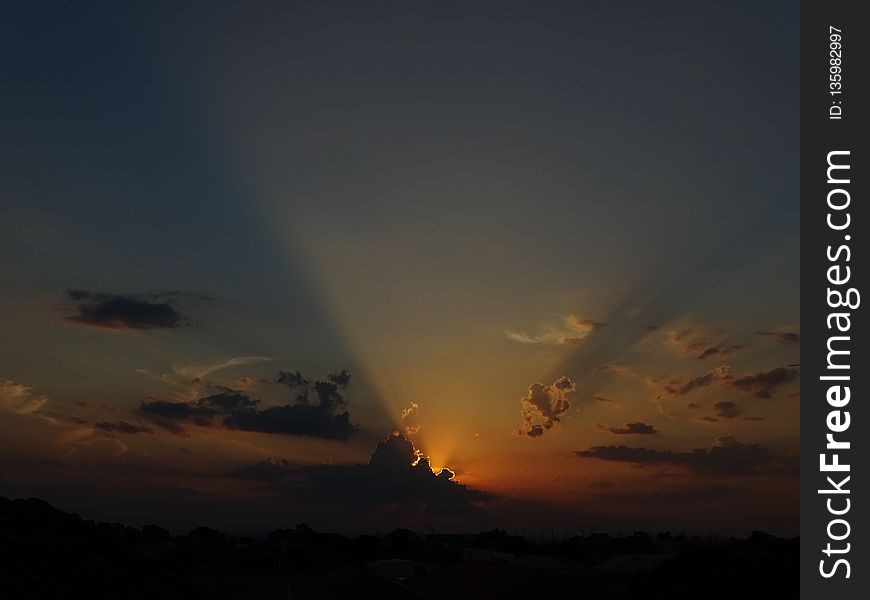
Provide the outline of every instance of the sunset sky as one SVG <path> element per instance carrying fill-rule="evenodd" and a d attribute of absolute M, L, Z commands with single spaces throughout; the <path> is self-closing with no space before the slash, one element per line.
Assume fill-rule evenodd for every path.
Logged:
<path fill-rule="evenodd" d="M 4 235 L 0 236 L 0 496 L 41 497 L 87 518 L 160 523 L 183 530 L 202 523 L 250 533 L 306 521 L 322 529 L 534 527 L 796 533 L 799 418 L 798 8 L 792 2 L 757 5 L 584 2 L 420 2 L 385 3 L 277 2 L 19 3 L 1 14 L 0 199 Z"/>

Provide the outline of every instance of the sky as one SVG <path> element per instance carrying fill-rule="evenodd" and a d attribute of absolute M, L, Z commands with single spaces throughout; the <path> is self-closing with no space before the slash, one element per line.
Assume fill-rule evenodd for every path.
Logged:
<path fill-rule="evenodd" d="M 794 3 L 600 2 L 264 2 L 10 3 L 1 9 L 0 190 L 4 229 L 0 241 L 0 495 L 43 498 L 93 519 L 160 523 L 183 531 L 202 523 L 240 532 L 262 532 L 302 521 L 331 530 L 527 528 L 797 533 L 799 410 L 798 6 Z"/>

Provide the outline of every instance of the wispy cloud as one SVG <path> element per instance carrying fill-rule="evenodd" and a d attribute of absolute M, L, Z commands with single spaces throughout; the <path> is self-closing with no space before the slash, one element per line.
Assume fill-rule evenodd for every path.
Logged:
<path fill-rule="evenodd" d="M 201 364 L 190 364 L 173 367 L 173 372 L 178 375 L 190 379 L 199 378 L 201 379 L 215 372 L 223 370 L 232 367 L 272 361 L 276 359 L 271 357 L 259 356 L 241 356 L 218 360 L 214 362 Z"/>
<path fill-rule="evenodd" d="M 588 335 L 605 324 L 591 319 L 570 314 L 568 315 L 558 315 L 558 320 L 549 321 L 541 323 L 536 330 L 531 334 L 526 331 L 509 330 L 505 331 L 506 338 L 520 343 L 531 344 L 577 345 Z"/>
<path fill-rule="evenodd" d="M 20 414 L 32 415 L 38 412 L 48 403 L 49 399 L 45 395 L 34 394 L 31 387 L 17 383 L 11 380 L 2 380 L 0 383 L 0 410 Z"/>
<path fill-rule="evenodd" d="M 154 373 L 147 369 L 137 369 L 136 372 L 175 388 L 177 397 L 188 400 L 194 400 L 200 396 L 203 388 L 214 388 L 218 389 L 235 388 L 247 389 L 258 383 L 264 383 L 262 379 L 248 376 L 244 376 L 227 379 L 214 377 L 215 373 L 235 367 L 252 365 L 274 361 L 273 357 L 259 356 L 240 356 L 220 359 L 211 362 L 203 363 L 193 363 L 173 366 L 170 373 Z"/>

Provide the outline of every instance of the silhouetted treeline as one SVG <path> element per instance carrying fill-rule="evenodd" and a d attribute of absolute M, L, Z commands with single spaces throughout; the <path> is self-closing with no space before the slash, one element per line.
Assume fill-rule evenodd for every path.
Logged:
<path fill-rule="evenodd" d="M 354 598 L 504 599 L 557 594 L 564 598 L 776 598 L 798 597 L 798 539 L 779 539 L 757 531 L 747 539 L 708 540 L 642 532 L 618 537 L 602 534 L 575 536 L 560 542 L 537 544 L 500 530 L 469 534 L 433 534 L 422 536 L 403 528 L 382 536 L 364 535 L 352 538 L 333 533 L 317 533 L 303 523 L 291 529 L 277 529 L 263 539 L 230 536 L 209 527 L 197 527 L 183 537 L 154 524 L 135 528 L 116 523 L 96 523 L 59 510 L 39 499 L 0 500 L 0 598 L 58 598 L 129 599 Z"/>

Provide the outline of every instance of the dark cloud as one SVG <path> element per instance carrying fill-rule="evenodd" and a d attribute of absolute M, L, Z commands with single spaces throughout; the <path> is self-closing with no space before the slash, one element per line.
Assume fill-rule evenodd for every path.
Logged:
<path fill-rule="evenodd" d="M 226 389 L 225 391 L 205 397 L 199 400 L 197 404 L 201 407 L 221 412 L 232 412 L 237 410 L 250 409 L 255 407 L 259 402 L 252 399 L 244 393 L 239 391 Z"/>
<path fill-rule="evenodd" d="M 726 379 L 730 377 L 728 366 L 719 366 L 709 371 L 703 375 L 691 378 L 680 378 L 672 379 L 665 384 L 664 391 L 671 395 L 678 396 L 685 395 L 699 388 L 708 386 L 717 381 L 722 379 Z"/>
<path fill-rule="evenodd" d="M 296 394 L 293 403 L 262 408 L 259 400 L 250 398 L 245 392 L 227 389 L 192 402 L 171 402 L 160 400 L 143 402 L 138 414 L 150 419 L 156 424 L 173 433 L 186 434 L 185 424 L 289 435 L 300 435 L 334 439 L 345 439 L 359 429 L 350 421 L 346 398 L 338 391 L 339 384 L 328 381 L 315 381 L 313 385 L 298 372 L 294 373 L 280 372 L 277 381 L 289 386 Z M 349 384 L 350 374 L 342 370 L 340 379 Z M 312 386 L 317 399 L 316 403 L 308 402 Z"/>
<path fill-rule="evenodd" d="M 133 434 L 142 433 L 153 433 L 153 429 L 146 426 L 133 424 L 125 421 L 119 421 L 117 422 L 98 422 L 94 424 L 96 428 L 106 432 L 113 433 Z"/>
<path fill-rule="evenodd" d="M 627 463 L 642 467 L 649 466 L 668 466 L 683 467 L 696 474 L 742 475 L 761 473 L 796 473 L 796 462 L 793 458 L 785 459 L 774 456 L 768 449 L 756 444 L 744 444 L 729 436 L 719 437 L 710 449 L 701 448 L 685 452 L 680 452 L 623 446 L 595 446 L 583 451 L 575 451 L 575 455 L 582 458 L 593 458 L 601 460 Z"/>
<path fill-rule="evenodd" d="M 306 387 L 309 385 L 310 381 L 304 378 L 304 376 L 298 371 L 293 372 L 283 371 L 279 371 L 279 374 L 276 383 L 284 384 L 291 388 Z"/>
<path fill-rule="evenodd" d="M 770 399 L 775 393 L 777 388 L 792 381 L 798 377 L 799 371 L 795 369 L 780 367 L 770 371 L 747 375 L 742 376 L 731 380 L 731 384 L 738 389 L 747 393 L 751 393 L 758 398 L 763 399 Z"/>
<path fill-rule="evenodd" d="M 478 508 L 483 502 L 496 498 L 493 494 L 467 487 L 455 481 L 455 472 L 447 467 L 434 472 L 428 460 L 417 450 L 412 442 L 399 433 L 394 433 L 378 444 L 366 465 L 295 465 L 285 460 L 267 459 L 232 472 L 232 476 L 268 483 L 277 490 L 291 495 L 296 499 L 303 498 L 339 509 L 366 512 L 384 505 L 405 507 L 419 506 L 428 511 L 435 510 L 447 513 Z"/>
<path fill-rule="evenodd" d="M 698 328 L 690 326 L 679 330 L 669 332 L 667 336 L 667 343 L 680 354 L 687 356 L 692 356 L 700 360 L 714 357 L 720 359 L 734 354 L 745 347 L 741 344 L 726 344 L 721 341 L 713 341 Z"/>
<path fill-rule="evenodd" d="M 67 320 L 92 326 L 118 330 L 146 330 L 175 328 L 182 324 L 183 317 L 174 305 L 179 293 L 139 295 L 123 295 L 95 293 L 84 290 L 70 289 L 65 292 L 76 313 L 66 317 Z"/>
<path fill-rule="evenodd" d="M 606 427 L 598 425 L 599 429 L 618 435 L 645 434 L 655 434 L 659 433 L 654 426 L 641 422 L 632 422 L 627 424 L 623 427 Z"/>
<path fill-rule="evenodd" d="M 599 395 L 593 395 L 592 398 L 593 400 L 604 403 L 614 403 L 616 402 L 612 399 Z"/>
<path fill-rule="evenodd" d="M 717 417 L 727 419 L 733 419 L 739 417 L 743 412 L 741 407 L 737 403 L 728 401 L 723 401 L 714 403 L 713 406 Z"/>
<path fill-rule="evenodd" d="M 283 384 L 287 386 L 297 403 L 302 404 L 308 402 L 311 382 L 307 379 L 298 371 L 293 372 L 285 371 L 280 371 L 275 383 Z"/>
<path fill-rule="evenodd" d="M 792 381 L 798 377 L 799 371 L 793 368 L 781 367 L 769 371 L 737 376 L 732 375 L 728 366 L 719 366 L 702 375 L 689 378 L 672 378 L 663 386 L 663 393 L 658 396 L 659 400 L 667 396 L 683 396 L 697 389 L 717 383 L 729 385 L 743 392 L 750 393 L 761 399 L 770 399 L 775 393 L 777 388 Z M 694 408 L 698 406 L 690 404 L 689 408 Z M 649 380 L 654 384 L 657 380 Z"/>
<path fill-rule="evenodd" d="M 261 411 L 255 410 L 236 411 L 224 417 L 223 423 L 227 428 L 266 433 L 273 433 L 289 435 L 300 435 L 333 439 L 345 439 L 358 429 L 350 421 L 350 416 L 347 411 L 335 414 L 319 405 L 296 404 L 271 407 Z"/>
<path fill-rule="evenodd" d="M 201 404 L 202 400 L 195 402 L 175 402 L 160 400 L 143 401 L 138 411 L 141 416 L 151 419 L 160 426 L 174 431 L 173 427 L 165 427 L 164 422 L 176 422 L 180 421 L 187 422 L 202 426 L 211 426 L 219 411 L 206 405 Z"/>
<path fill-rule="evenodd" d="M 550 430 L 558 423 L 570 407 L 568 396 L 577 389 L 574 381 L 563 375 L 551 384 L 547 385 L 539 383 L 532 384 L 529 388 L 528 395 L 521 398 L 521 412 L 524 423 L 518 433 L 532 437 L 538 437 Z"/>
<path fill-rule="evenodd" d="M 712 357 L 722 358 L 733 354 L 745 347 L 742 345 L 731 345 L 729 346 L 707 346 L 698 354 L 697 358 L 701 360 Z"/>
<path fill-rule="evenodd" d="M 771 337 L 782 344 L 789 345 L 795 345 L 800 343 L 800 335 L 798 332 L 784 331 L 758 331 L 757 334 L 763 336 Z"/>
<path fill-rule="evenodd" d="M 350 385 L 351 374 L 346 369 L 339 372 L 335 372 L 331 373 L 327 376 L 328 381 L 342 388 L 344 388 Z"/>

